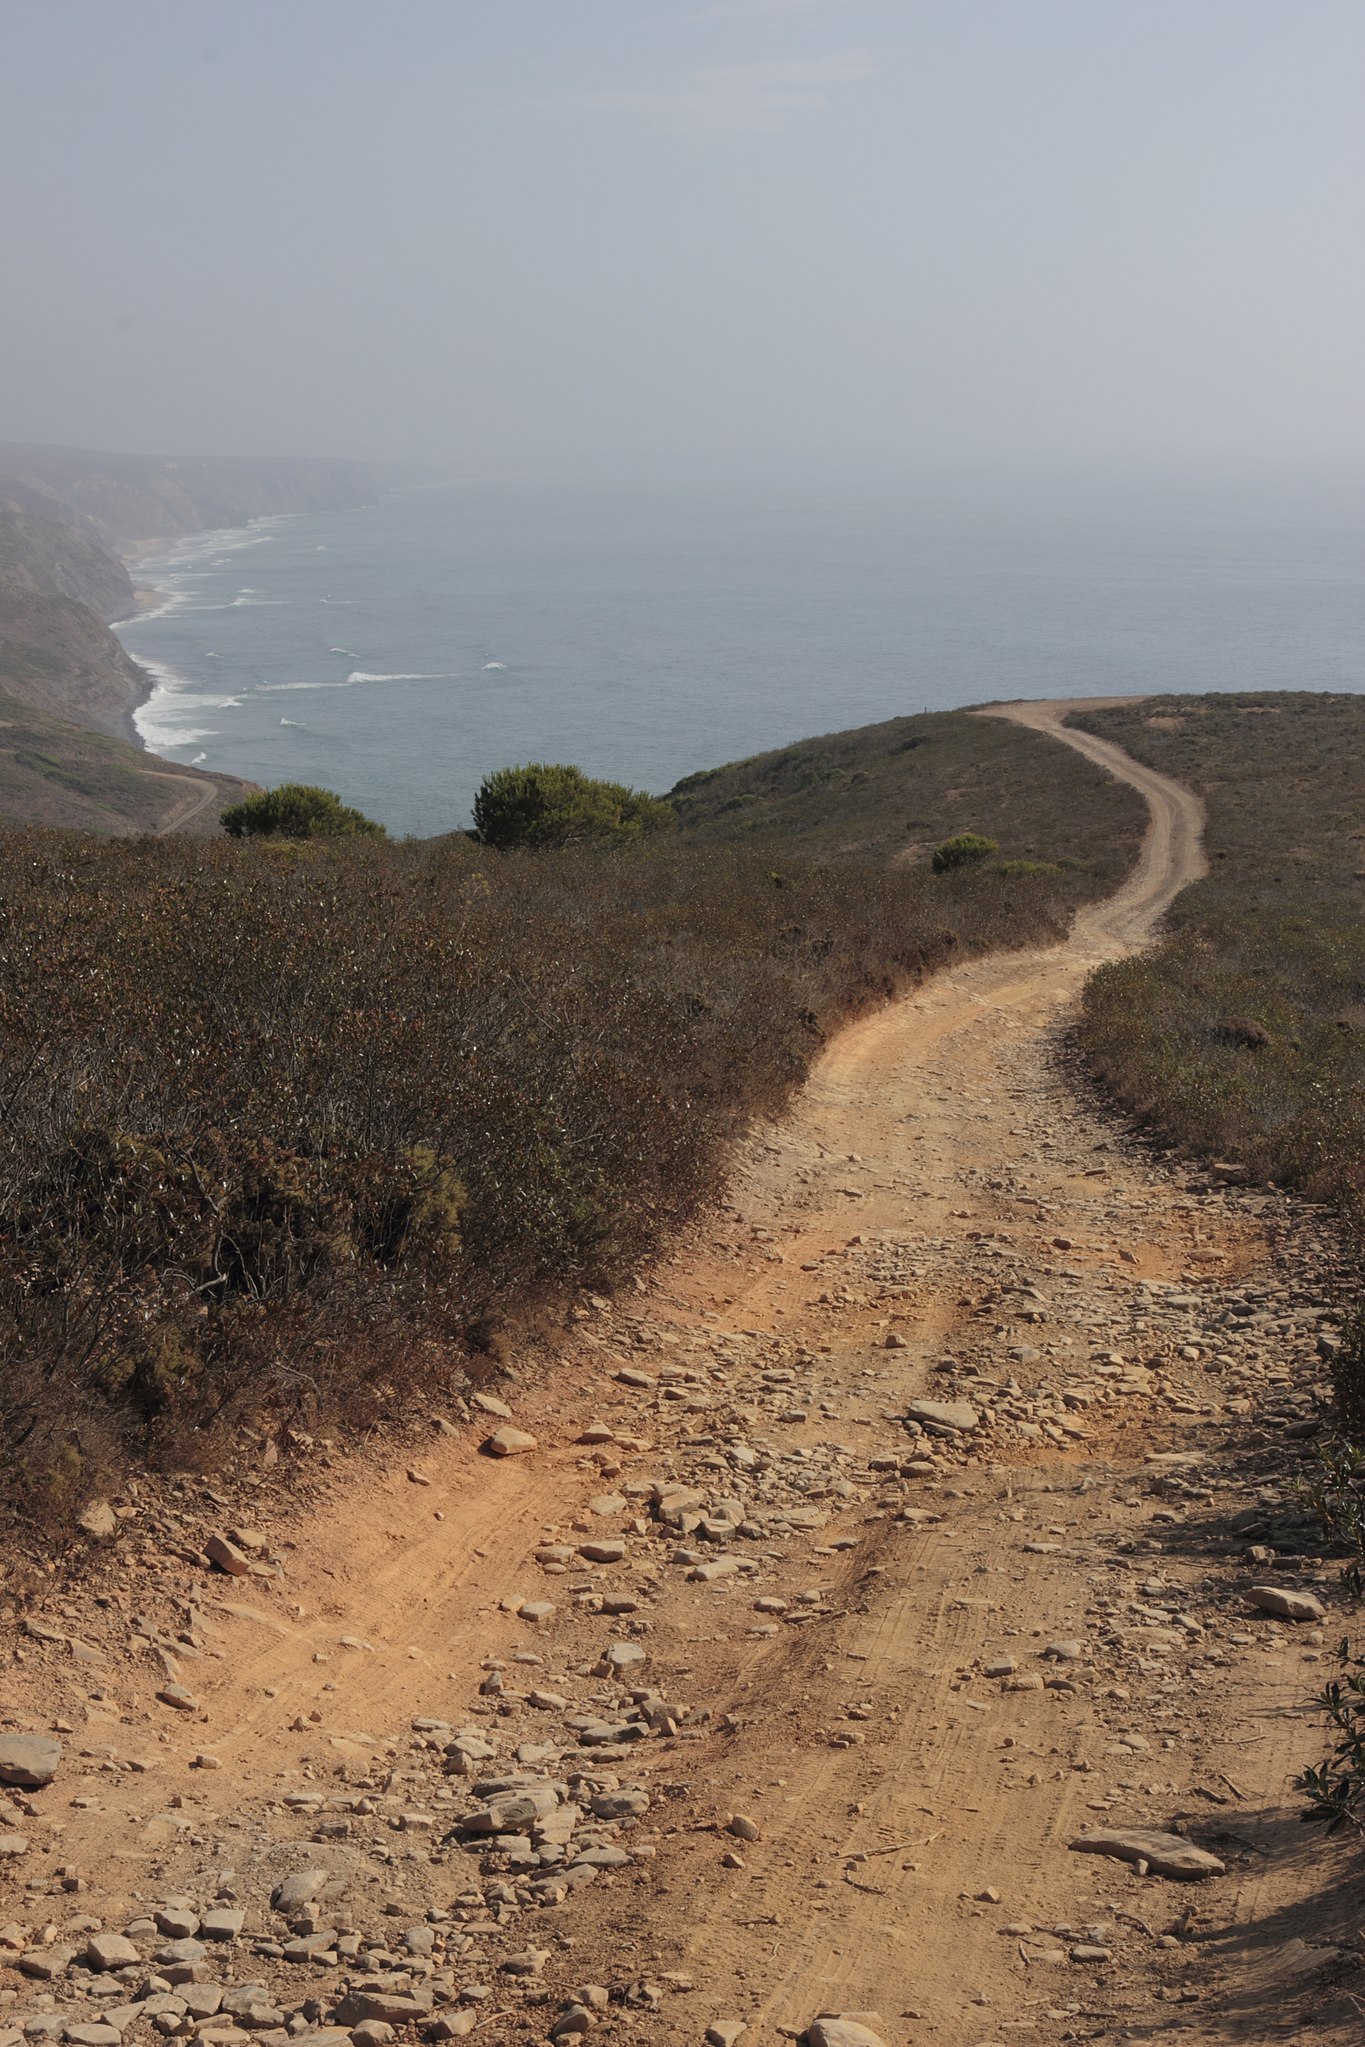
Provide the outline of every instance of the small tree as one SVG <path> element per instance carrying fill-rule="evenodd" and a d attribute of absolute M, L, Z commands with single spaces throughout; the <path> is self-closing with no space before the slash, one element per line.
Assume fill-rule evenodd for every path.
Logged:
<path fill-rule="evenodd" d="M 932 870 L 936 873 L 945 873 L 978 863 L 995 855 L 998 851 L 998 844 L 988 837 L 968 832 L 949 838 L 937 848 L 932 857 Z"/>
<path fill-rule="evenodd" d="M 533 763 L 497 771 L 482 782 L 473 807 L 475 835 L 483 844 L 497 849 L 562 847 L 579 843 L 620 844 L 673 825 L 676 815 L 669 804 L 625 785 L 586 777 L 577 766 Z"/>
<path fill-rule="evenodd" d="M 238 838 L 258 837 L 299 840 L 353 836 L 385 837 L 385 827 L 354 808 L 343 804 L 337 794 L 317 786 L 290 783 L 261 792 L 223 811 L 220 822 L 229 834 Z"/>

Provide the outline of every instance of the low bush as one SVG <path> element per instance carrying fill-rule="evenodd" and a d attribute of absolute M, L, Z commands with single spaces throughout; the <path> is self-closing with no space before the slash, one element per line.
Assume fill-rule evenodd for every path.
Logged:
<path fill-rule="evenodd" d="M 292 841 L 346 837 L 385 837 L 385 828 L 355 808 L 345 805 L 335 793 L 315 785 L 283 784 L 247 798 L 221 812 L 221 824 L 230 836 L 238 838 L 275 838 Z"/>
<path fill-rule="evenodd" d="M 1308 1498 L 1319 1518 L 1328 1544 L 1348 1558 L 1342 1577 L 1346 1591 L 1358 1604 L 1365 1595 L 1365 1446 L 1365 1322 L 1359 1310 L 1349 1319 L 1335 1369 L 1343 1436 L 1320 1452 L 1318 1479 Z M 1297 1781 L 1309 1800 L 1306 1818 L 1325 1823 L 1330 1831 L 1348 1825 L 1365 1832 L 1365 1653 L 1347 1636 L 1334 1645 L 1337 1674 L 1327 1681 L 1314 1701 L 1327 1723 L 1332 1747 L 1322 1762 L 1305 1770 Z"/>
<path fill-rule="evenodd" d="M 473 812 L 475 834 L 481 843 L 497 850 L 562 848 L 580 844 L 620 845 L 667 828 L 676 821 L 670 804 L 618 783 L 590 778 L 574 765 L 532 764 L 500 770 L 485 779 L 475 797 Z"/>
<path fill-rule="evenodd" d="M 1000 852 L 998 845 L 994 840 L 974 832 L 966 832 L 953 836 L 938 846 L 932 856 L 931 867 L 935 874 L 950 873 L 964 867 L 984 862 Z"/>

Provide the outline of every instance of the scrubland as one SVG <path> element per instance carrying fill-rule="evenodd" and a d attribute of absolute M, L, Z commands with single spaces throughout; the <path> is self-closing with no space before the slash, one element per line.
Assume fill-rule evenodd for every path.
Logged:
<path fill-rule="evenodd" d="M 1279 1180 L 1360 1214 L 1365 1190 L 1365 697 L 1322 694 L 1261 693 L 1157 699 L 1079 715 L 1073 720 L 1196 790 L 1206 803 L 1210 875 L 1178 897 L 1158 948 L 1104 969 L 1089 985 L 1085 1003 L 1084 1040 L 1103 1081 L 1126 1105 L 1182 1145 L 1241 1164 L 1255 1178 Z"/>
<path fill-rule="evenodd" d="M 623 852 L 490 853 L 461 838 L 393 845 L 361 839 L 299 846 L 157 839 L 114 842 L 39 831 L 0 833 L 0 1412 L 9 1508 L 57 1524 L 132 1457 L 190 1465 L 212 1459 L 217 1428 L 286 1416 L 366 1422 L 463 1367 L 510 1316 L 624 1281 L 721 1192 L 730 1142 L 754 1118 L 780 1111 L 833 1027 L 951 959 L 1061 935 L 1078 900 L 1106 891 L 1126 848 L 1074 826 L 1109 797 L 1103 776 L 1068 753 L 1014 734 L 1048 760 L 1056 858 L 1032 872 L 996 865 L 937 877 L 922 863 L 821 862 L 696 844 L 683 835 Z M 996 741 L 994 728 L 960 718 L 959 760 Z M 948 821 L 980 824 L 1015 850 L 985 803 Z"/>

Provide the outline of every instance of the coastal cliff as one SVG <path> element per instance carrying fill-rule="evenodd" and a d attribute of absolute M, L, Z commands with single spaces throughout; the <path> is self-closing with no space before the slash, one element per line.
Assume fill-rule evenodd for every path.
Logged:
<path fill-rule="evenodd" d="M 0 821 L 73 825 L 116 832 L 212 825 L 220 808 L 239 799 L 245 785 L 161 761 L 141 750 L 132 715 L 148 693 L 148 679 L 110 630 L 110 622 L 131 615 L 137 598 L 123 557 L 193 532 L 242 525 L 260 516 L 349 509 L 374 501 L 383 483 L 378 471 L 359 463 L 318 459 L 205 458 L 166 460 L 24 444 L 0 444 Z"/>
<path fill-rule="evenodd" d="M 244 525 L 254 518 L 287 513 L 315 513 L 351 509 L 375 501 L 381 487 L 380 474 L 373 466 L 339 459 L 222 457 L 158 459 L 37 445 L 0 443 L 0 495 L 9 496 L 12 483 L 42 496 L 71 522 L 117 553 L 131 553 L 151 543 L 201 531 Z"/>

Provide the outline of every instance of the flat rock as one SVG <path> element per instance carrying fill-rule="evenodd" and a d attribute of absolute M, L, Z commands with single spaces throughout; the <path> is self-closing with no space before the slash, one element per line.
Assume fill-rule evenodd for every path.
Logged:
<path fill-rule="evenodd" d="M 205 1912 L 198 1930 L 206 1941 L 234 1941 L 246 1924 L 246 1912 L 234 1912 L 224 1905 L 211 1912 Z"/>
<path fill-rule="evenodd" d="M 599 1792 L 593 1795 L 590 1801 L 591 1812 L 599 1818 L 610 1821 L 643 1815 L 649 1809 L 649 1792 L 641 1787 L 623 1787 L 619 1789 Z"/>
<path fill-rule="evenodd" d="M 512 1411 L 508 1405 L 496 1397 L 482 1392 L 476 1392 L 471 1396 L 470 1404 L 479 1411 L 498 1419 L 510 1419 Z"/>
<path fill-rule="evenodd" d="M 240 1578 L 250 1572 L 250 1560 L 243 1550 L 223 1535 L 215 1533 L 209 1536 L 204 1544 L 204 1552 L 213 1564 L 229 1575 Z"/>
<path fill-rule="evenodd" d="M 198 1935 L 200 1923 L 198 1914 L 190 1907 L 166 1906 L 155 1911 L 153 1915 L 158 1931 L 168 1939 L 192 1938 Z"/>
<path fill-rule="evenodd" d="M 199 1702 L 196 1696 L 183 1686 L 177 1683 L 167 1683 L 158 1689 L 156 1696 L 161 1702 L 177 1711 L 186 1712 L 195 1712 L 199 1710 Z"/>
<path fill-rule="evenodd" d="M 608 1675 L 643 1665 L 648 1659 L 648 1653 L 640 1643 L 614 1642 L 608 1645 L 597 1667 L 600 1674 Z"/>
<path fill-rule="evenodd" d="M 19 1955 L 16 1965 L 21 1972 L 36 1979 L 50 1981 L 64 1974 L 74 1958 L 74 1951 L 70 1946 L 53 1946 L 26 1950 Z"/>
<path fill-rule="evenodd" d="M 624 1540 L 613 1538 L 589 1539 L 578 1546 L 577 1554 L 586 1561 L 604 1564 L 624 1561 L 627 1554 L 627 1546 Z"/>
<path fill-rule="evenodd" d="M 1326 1608 L 1313 1594 L 1273 1585 L 1257 1585 L 1248 1588 L 1244 1596 L 1247 1604 L 1253 1608 L 1276 1617 L 1298 1622 L 1323 1621 L 1327 1618 Z"/>
<path fill-rule="evenodd" d="M 77 1527 L 89 1538 L 96 1541 L 109 1541 L 117 1532 L 120 1523 L 113 1508 L 107 1500 L 94 1500 L 78 1516 Z"/>
<path fill-rule="evenodd" d="M 704 2037 L 707 2047 L 734 2047 L 748 2029 L 747 2021 L 735 2018 L 713 2021 L 707 2026 Z"/>
<path fill-rule="evenodd" d="M 978 1427 L 980 1418 L 977 1409 L 967 1402 L 944 1402 L 918 1398 L 909 1402 L 906 1411 L 908 1418 L 937 1427 L 963 1433 L 974 1431 Z"/>
<path fill-rule="evenodd" d="M 115 1970 L 136 1965 L 141 1959 L 138 1949 L 132 1941 L 122 1934 L 110 1932 L 102 1932 L 91 1937 L 85 1950 L 85 1959 L 92 1970 L 98 1971 Z"/>
<path fill-rule="evenodd" d="M 1155 1830 L 1135 1829 L 1103 1829 L 1077 1836 L 1069 1844 L 1072 1851 L 1102 1854 L 1133 1863 L 1143 1862 L 1154 1874 L 1184 1880 L 1197 1880 L 1224 1874 L 1226 1866 L 1219 1858 L 1177 1835 Z"/>
<path fill-rule="evenodd" d="M 28 1851 L 30 1843 L 28 1838 L 16 1832 L 0 1832 L 0 1861 L 20 1857 Z"/>
<path fill-rule="evenodd" d="M 391 2047 L 391 2043 L 397 2038 L 396 2029 L 388 2022 L 377 2018 L 359 2022 L 349 2035 L 353 2047 Z"/>
<path fill-rule="evenodd" d="M 328 1871 L 316 1868 L 295 1873 L 283 1879 L 272 1894 L 272 1903 L 277 1911 L 286 1916 L 298 1911 L 316 1900 L 328 1881 Z"/>
<path fill-rule="evenodd" d="M 0 1732 L 0 1783 L 23 1788 L 42 1788 L 52 1782 L 62 1761 L 62 1744 L 53 1737 L 44 1735 L 29 1735 Z"/>
<path fill-rule="evenodd" d="M 839 2015 L 822 2015 L 813 2021 L 801 2037 L 805 2047 L 887 2047 L 883 2037 L 858 2020 Z"/>
<path fill-rule="evenodd" d="M 482 1447 L 486 1454 L 500 1458 L 526 1454 L 539 1448 L 538 1439 L 529 1433 L 506 1424 L 493 1432 L 486 1440 Z"/>
<path fill-rule="evenodd" d="M 537 1783 L 498 1794 L 490 1798 L 486 1806 L 463 1821 L 462 1826 L 466 1831 L 478 1834 L 513 1834 L 556 1811 L 559 1801 L 553 1785 Z"/>
<path fill-rule="evenodd" d="M 351 1990 L 338 2004 L 333 2015 L 338 2024 L 351 2027 L 374 2019 L 398 2026 L 431 2018 L 434 1996 L 428 1986 L 419 1986 L 410 1993 L 376 1990 Z"/>

